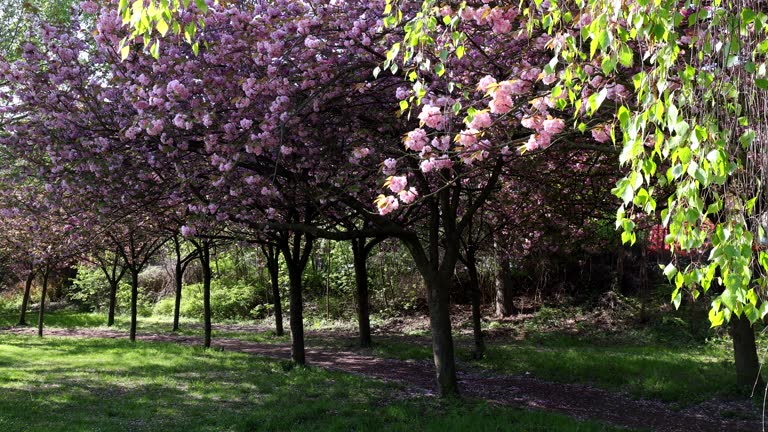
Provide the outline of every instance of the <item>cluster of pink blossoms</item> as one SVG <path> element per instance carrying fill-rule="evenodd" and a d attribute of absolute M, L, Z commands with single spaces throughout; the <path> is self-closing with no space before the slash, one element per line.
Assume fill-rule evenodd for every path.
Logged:
<path fill-rule="evenodd" d="M 445 120 L 439 107 L 429 104 L 425 104 L 423 107 L 421 112 L 418 117 L 422 124 L 434 129 L 441 130 L 444 128 Z"/>
<path fill-rule="evenodd" d="M 521 121 L 521 125 L 529 129 L 533 129 L 536 133 L 530 136 L 529 140 L 524 147 L 526 151 L 531 151 L 546 148 L 551 144 L 552 136 L 561 132 L 565 126 L 563 119 L 550 117 L 546 118 L 540 115 L 525 116 Z"/>
<path fill-rule="evenodd" d="M 385 215 L 399 208 L 400 201 L 404 204 L 410 204 L 418 197 L 418 193 L 414 187 L 408 187 L 407 176 L 390 176 L 385 184 L 393 194 L 397 194 L 397 197 L 390 195 L 379 195 L 375 201 L 379 212 L 381 215 Z"/>
<path fill-rule="evenodd" d="M 490 25 L 493 32 L 497 34 L 504 34 L 509 33 L 512 29 L 512 23 L 518 14 L 517 8 L 492 8 L 487 4 L 478 8 L 467 6 L 462 9 L 459 16 L 464 20 L 469 21 L 471 20 L 480 25 Z"/>

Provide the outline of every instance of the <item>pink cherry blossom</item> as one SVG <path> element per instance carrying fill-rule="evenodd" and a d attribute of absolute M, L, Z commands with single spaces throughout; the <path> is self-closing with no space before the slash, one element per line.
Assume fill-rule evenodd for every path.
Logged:
<path fill-rule="evenodd" d="M 429 173 L 435 169 L 435 163 L 434 159 L 425 159 L 420 162 L 420 170 L 425 173 Z"/>
<path fill-rule="evenodd" d="M 98 6 L 95 2 L 91 1 L 85 1 L 79 4 L 82 11 L 88 14 L 96 14 L 99 10 Z"/>
<path fill-rule="evenodd" d="M 411 203 L 417 198 L 418 194 L 415 188 L 411 187 L 407 190 L 403 190 L 398 193 L 399 199 L 401 201 L 405 204 L 409 204 Z"/>
<path fill-rule="evenodd" d="M 393 158 L 384 159 L 382 171 L 385 175 L 391 175 L 395 172 L 397 164 L 397 160 Z"/>
<path fill-rule="evenodd" d="M 536 115 L 532 116 L 526 116 L 521 119 L 521 125 L 526 128 L 531 129 L 538 131 L 543 128 L 543 123 L 542 125 L 544 119 L 541 116 Z"/>
<path fill-rule="evenodd" d="M 543 128 L 548 134 L 552 135 L 560 133 L 564 129 L 565 125 L 563 119 L 557 118 L 552 119 L 544 120 L 543 124 Z"/>
<path fill-rule="evenodd" d="M 524 70 L 520 77 L 521 77 L 522 80 L 531 81 L 535 81 L 538 79 L 540 72 L 541 74 L 541 69 L 537 68 L 531 68 Z"/>
<path fill-rule="evenodd" d="M 592 129 L 591 133 L 593 138 L 600 143 L 607 143 L 610 139 L 610 133 L 607 125 L 603 125 L 596 128 Z"/>
<path fill-rule="evenodd" d="M 489 127 L 492 123 L 489 112 L 487 111 L 478 111 L 473 117 L 472 121 L 468 123 L 468 127 L 475 129 L 481 129 Z"/>
<path fill-rule="evenodd" d="M 432 140 L 431 145 L 434 148 L 441 151 L 446 151 L 450 148 L 451 139 L 449 135 L 445 135 L 441 137 L 436 137 Z"/>
<path fill-rule="evenodd" d="M 185 225 L 181 226 L 181 233 L 183 237 L 194 237 L 196 234 L 196 228 L 193 226 L 192 226 Z"/>
<path fill-rule="evenodd" d="M 443 116 L 439 107 L 429 104 L 425 104 L 422 110 L 418 117 L 422 124 L 435 129 L 442 129 L 444 121 Z"/>
<path fill-rule="evenodd" d="M 398 193 L 405 189 L 408 183 L 406 176 L 394 176 L 389 179 L 389 189 L 394 193 Z"/>
<path fill-rule="evenodd" d="M 459 143 L 467 148 L 477 142 L 477 137 L 478 131 L 474 129 L 468 129 L 460 132 L 459 137 Z"/>
<path fill-rule="evenodd" d="M 487 92 L 491 87 L 497 83 L 495 78 L 489 75 L 486 75 L 478 82 L 477 87 L 478 91 L 483 92 Z"/>
<path fill-rule="evenodd" d="M 377 201 L 377 205 L 378 209 L 380 215 L 386 215 L 399 208 L 399 202 L 396 197 L 390 195 L 385 197 L 381 195 Z"/>
<path fill-rule="evenodd" d="M 421 151 L 426 144 L 428 139 L 426 131 L 420 128 L 414 130 L 407 133 L 404 143 L 406 148 L 415 151 Z"/>

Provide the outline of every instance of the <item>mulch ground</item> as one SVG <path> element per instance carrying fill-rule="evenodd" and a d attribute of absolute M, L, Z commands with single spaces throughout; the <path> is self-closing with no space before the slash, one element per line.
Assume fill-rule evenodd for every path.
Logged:
<path fill-rule="evenodd" d="M 666 432 L 679 431 L 702 432 L 737 431 L 752 432 L 765 430 L 748 402 L 712 402 L 682 410 L 672 410 L 665 404 L 659 401 L 635 399 L 625 394 L 603 390 L 583 385 L 554 383 L 528 376 L 499 375 L 460 366 L 458 375 L 461 392 L 465 396 L 482 399 L 497 404 L 562 413 L 581 419 L 597 420 L 620 426 Z M 435 396 L 434 366 L 429 362 L 385 359 L 352 351 L 319 347 L 311 347 L 306 350 L 307 363 L 315 366 L 403 384 L 409 392 Z M 232 339 L 217 339 L 213 344 L 215 348 L 280 359 L 290 359 L 290 346 L 283 344 L 264 344 Z M 126 332 L 96 329 L 47 329 L 46 336 L 110 338 L 126 338 Z M 139 340 L 190 344 L 201 344 L 201 338 L 169 334 L 138 334 Z M 4 331 L 20 334 L 35 334 L 35 328 L 11 328 Z M 722 417 L 724 412 L 740 412 L 747 419 L 730 419 Z"/>

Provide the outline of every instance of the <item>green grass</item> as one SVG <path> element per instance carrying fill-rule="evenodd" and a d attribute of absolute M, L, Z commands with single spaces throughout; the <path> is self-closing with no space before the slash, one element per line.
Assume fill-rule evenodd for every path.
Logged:
<path fill-rule="evenodd" d="M 45 314 L 45 328 L 97 328 L 128 332 L 130 327 L 130 318 L 126 315 L 116 315 L 114 326 L 107 328 L 107 318 L 105 313 L 70 312 L 54 312 Z M 236 338 L 249 341 L 263 343 L 289 343 L 289 336 L 278 337 L 272 332 L 232 331 L 224 329 L 218 331 L 215 327 L 211 335 L 215 338 Z M 152 316 L 150 317 L 139 317 L 137 321 L 137 333 L 170 333 L 172 328 L 172 317 L 160 316 Z M 202 336 L 202 326 L 199 321 L 186 318 L 180 318 L 180 330 L 176 334 L 187 336 Z M 0 328 L 14 326 L 18 321 L 18 313 L 0 313 Z M 38 313 L 28 313 L 27 318 L 28 325 L 34 328 L 37 324 Z"/>
<path fill-rule="evenodd" d="M 699 344 L 684 343 L 639 342 L 620 334 L 610 336 L 604 335 L 597 341 L 593 337 L 555 333 L 534 333 L 521 340 L 488 340 L 485 358 L 478 362 L 472 360 L 473 343 L 470 337 L 462 336 L 455 338 L 457 358 L 465 364 L 504 374 L 529 374 L 535 377 L 556 382 L 585 384 L 615 391 L 623 391 L 635 397 L 663 400 L 682 407 L 712 399 L 743 399 L 750 393 L 735 385 L 735 369 L 730 339 L 721 336 Z M 412 338 L 391 336 L 384 338 L 374 338 L 373 353 L 386 358 L 425 360 L 433 358 L 428 340 L 419 341 Z"/>
<path fill-rule="evenodd" d="M 527 431 L 614 431 L 618 429 L 591 422 L 584 422 L 560 415 L 499 407 L 472 401 L 443 401 L 430 397 L 405 398 L 396 386 L 341 373 L 312 368 L 290 368 L 284 363 L 233 352 L 221 352 L 171 344 L 138 342 L 133 344 L 125 340 L 45 338 L 0 335 L 0 432 L 111 431 L 368 431 L 379 430 L 402 431 L 491 431 L 504 430 Z"/>
<path fill-rule="evenodd" d="M 734 367 L 729 361 L 731 354 L 719 344 L 710 344 L 697 347 L 640 346 L 588 346 L 575 339 L 572 344 L 567 340 L 543 344 L 520 343 L 491 346 L 479 366 L 511 375 L 529 373 L 537 377 L 560 382 L 588 384 L 607 389 L 625 391 L 634 396 L 678 403 L 683 406 L 715 398 L 744 397 L 745 393 L 736 386 Z"/>
<path fill-rule="evenodd" d="M 587 384 L 614 391 L 624 391 L 635 397 L 663 400 L 682 407 L 711 399 L 744 398 L 745 391 L 736 387 L 732 351 L 728 337 L 715 336 L 706 341 L 692 337 L 678 319 L 665 319 L 656 325 L 617 333 L 601 332 L 596 328 L 588 328 L 578 335 L 551 328 L 550 324 L 564 321 L 552 309 L 544 309 L 540 315 L 520 325 L 524 336 L 519 341 L 509 337 L 501 339 L 488 339 L 486 357 L 480 362 L 471 362 L 472 340 L 466 336 L 456 337 L 457 357 L 466 363 L 503 374 L 529 374 L 539 378 L 558 382 Z M 402 359 L 428 360 L 433 357 L 428 337 L 388 336 L 374 339 L 374 347 L 364 352 L 383 357 Z M 50 327 L 105 327 L 106 319 L 103 314 L 55 312 L 46 316 L 46 325 Z M 214 330 L 213 338 L 232 338 L 261 343 L 289 343 L 289 336 L 276 337 L 273 332 L 223 330 Z M 354 338 L 308 336 L 307 344 L 342 349 L 353 349 L 357 346 Z M 139 333 L 165 333 L 170 329 L 170 317 L 139 318 Z M 198 336 L 202 330 L 197 322 L 184 319 L 180 334 Z M 128 317 L 120 315 L 114 328 L 127 332 L 129 325 Z M 0 327 L 12 324 L 18 318 L 14 315 L 0 315 Z M 33 324 L 38 316 L 31 314 L 28 320 Z M 761 340 L 763 347 L 768 340 Z"/>

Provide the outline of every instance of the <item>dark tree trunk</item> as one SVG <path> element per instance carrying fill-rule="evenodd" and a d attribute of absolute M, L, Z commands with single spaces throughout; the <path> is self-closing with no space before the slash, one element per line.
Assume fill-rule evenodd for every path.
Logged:
<path fill-rule="evenodd" d="M 616 252 L 616 269 L 614 277 L 613 285 L 612 289 L 617 293 L 624 293 L 625 254 L 625 252 L 623 244 L 619 244 L 619 246 Z"/>
<path fill-rule="evenodd" d="M 22 302 L 19 321 L 18 325 L 23 326 L 27 326 L 26 318 L 26 314 L 28 306 L 32 284 L 34 280 L 35 272 L 31 270 L 26 279 L 25 284 L 25 289 Z"/>
<path fill-rule="evenodd" d="M 301 365 L 306 364 L 305 353 L 303 321 L 303 302 L 302 271 L 296 268 L 296 266 L 288 264 L 290 288 L 289 289 L 290 315 L 289 324 L 291 331 L 291 358 L 294 363 Z"/>
<path fill-rule="evenodd" d="M 481 293 L 475 253 L 473 249 L 467 250 L 467 260 L 466 264 L 470 278 L 470 291 L 472 308 L 473 331 L 475 347 L 473 357 L 478 360 L 484 357 L 485 347 L 481 324 Z"/>
<path fill-rule="evenodd" d="M 290 317 L 289 321 L 291 332 L 291 358 L 294 363 L 300 365 L 306 365 L 303 320 L 303 290 L 302 277 L 312 251 L 313 241 L 311 237 L 303 238 L 303 234 L 293 233 L 284 235 L 280 242 L 280 246 L 287 265 L 289 276 L 289 291 Z"/>
<path fill-rule="evenodd" d="M 114 325 L 116 306 L 116 297 L 119 284 L 119 280 L 113 280 L 109 281 L 110 287 L 109 301 L 108 312 L 108 321 L 107 326 L 112 326 Z"/>
<path fill-rule="evenodd" d="M 203 241 L 199 251 L 203 277 L 203 295 L 204 317 L 204 347 L 209 348 L 211 345 L 211 335 L 212 331 L 211 318 L 210 293 L 212 274 L 211 276 L 210 255 L 210 243 L 207 241 Z"/>
<path fill-rule="evenodd" d="M 43 279 L 41 297 L 40 305 L 39 309 L 38 328 L 38 336 L 43 337 L 44 316 L 45 310 L 45 301 L 47 293 L 48 281 L 50 271 L 47 266 L 43 274 Z"/>
<path fill-rule="evenodd" d="M 432 335 L 433 357 L 436 369 L 436 376 L 441 396 L 458 395 L 458 390 L 449 306 L 450 288 L 452 272 L 437 272 L 424 278 L 427 286 L 430 315 L 430 326 Z"/>
<path fill-rule="evenodd" d="M 639 285 L 641 303 L 640 318 L 640 323 L 646 323 L 650 320 L 649 313 L 650 291 L 647 268 L 648 264 L 647 255 L 647 248 L 645 244 L 641 243 L 639 246 L 641 249 L 641 255 L 639 277 Z"/>
<path fill-rule="evenodd" d="M 514 314 L 515 310 L 512 293 L 510 269 L 510 264 L 509 259 L 502 250 L 498 259 L 498 261 L 495 284 L 496 290 L 495 302 L 496 304 L 496 315 L 499 317 L 506 317 Z"/>
<path fill-rule="evenodd" d="M 175 332 L 179 331 L 180 309 L 182 297 L 183 283 L 183 276 L 189 263 L 197 256 L 198 251 L 196 250 L 184 256 L 182 249 L 182 241 L 178 235 L 174 235 L 172 238 L 174 245 L 175 258 L 174 281 L 174 294 L 175 292 L 173 319 L 172 331 Z"/>
<path fill-rule="evenodd" d="M 738 318 L 734 315 L 731 319 L 730 324 L 731 335 L 733 340 L 737 385 L 744 387 L 762 386 L 764 382 L 760 376 L 760 365 L 757 353 L 754 330 L 748 319 L 744 316 Z"/>
<path fill-rule="evenodd" d="M 450 314 L 450 288 L 459 255 L 461 233 L 467 226 L 463 223 L 458 223 L 457 212 L 460 188 L 449 189 L 445 188 L 434 197 L 425 201 L 429 210 L 428 239 L 424 244 L 416 234 L 399 237 L 409 250 L 425 283 L 427 291 L 432 339 L 433 354 L 439 391 L 442 397 L 459 395 L 456 371 Z"/>
<path fill-rule="evenodd" d="M 284 334 L 283 323 L 282 303 L 279 284 L 279 256 L 280 250 L 272 245 L 267 245 L 262 247 L 262 250 L 267 260 L 267 266 L 270 277 L 273 300 L 273 305 L 275 321 L 275 330 L 277 336 L 281 336 Z"/>
<path fill-rule="evenodd" d="M 136 340 L 137 320 L 137 311 L 138 289 L 138 285 L 139 269 L 132 267 L 129 270 L 131 274 L 131 314 L 130 333 L 129 337 L 132 342 Z"/>
<path fill-rule="evenodd" d="M 126 267 L 120 267 L 120 256 L 118 251 L 115 251 L 113 256 L 109 260 L 107 256 L 97 256 L 100 267 L 110 286 L 108 310 L 108 326 L 113 326 L 114 322 L 116 307 L 116 299 L 117 291 L 119 287 L 119 283 L 123 276 L 126 270 Z"/>
<path fill-rule="evenodd" d="M 370 250 L 365 244 L 365 239 L 354 239 L 352 242 L 356 287 L 358 316 L 359 330 L 359 341 L 361 347 L 370 347 L 372 343 L 371 335 L 370 322 L 369 289 L 368 282 L 367 257 Z"/>
<path fill-rule="evenodd" d="M 180 307 L 182 298 L 183 280 L 184 267 L 183 267 L 181 262 L 177 260 L 175 267 L 174 278 L 175 286 L 174 284 L 175 294 L 174 310 L 173 315 L 173 324 L 172 331 L 175 332 L 179 331 L 179 327 Z"/>

